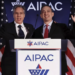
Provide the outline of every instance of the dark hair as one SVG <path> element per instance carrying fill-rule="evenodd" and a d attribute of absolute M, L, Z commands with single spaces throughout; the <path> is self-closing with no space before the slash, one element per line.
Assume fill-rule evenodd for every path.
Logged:
<path fill-rule="evenodd" d="M 53 13 L 52 7 L 51 9 L 51 6 L 47 5 L 43 5 L 41 8 L 41 13 L 42 11 L 42 9 L 46 6 L 50 8 Z"/>
<path fill-rule="evenodd" d="M 24 11 L 25 14 L 25 7 L 21 5 L 15 5 L 13 8 L 13 14 L 15 10 L 15 9 L 19 7 L 21 7 Z"/>

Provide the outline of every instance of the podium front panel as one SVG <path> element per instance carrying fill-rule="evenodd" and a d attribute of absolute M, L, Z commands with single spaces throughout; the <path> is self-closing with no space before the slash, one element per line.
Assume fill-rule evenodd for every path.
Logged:
<path fill-rule="evenodd" d="M 33 39 L 17 40 L 19 39 L 15 40 L 16 57 L 16 75 L 61 75 L 61 60 L 60 62 L 61 58 L 61 49 L 60 51 L 61 47 L 61 41 L 59 38 L 58 40 L 54 39 L 39 39 L 41 40 L 35 39 L 37 40 Z"/>

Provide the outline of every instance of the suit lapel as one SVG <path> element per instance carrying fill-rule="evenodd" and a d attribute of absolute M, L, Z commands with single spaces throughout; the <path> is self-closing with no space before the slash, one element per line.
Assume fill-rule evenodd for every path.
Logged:
<path fill-rule="evenodd" d="M 25 26 L 27 33 L 26 38 L 28 38 L 32 37 L 33 32 L 32 32 L 30 27 L 26 24 L 23 25 Z"/>
<path fill-rule="evenodd" d="M 51 27 L 48 37 L 50 37 L 50 39 L 55 31 L 56 27 L 56 26 L 54 22 L 53 22 L 51 26 Z M 40 30 L 41 34 L 41 37 L 44 38 L 42 34 L 43 32 L 43 25 L 42 25 L 39 30 Z M 39 34 L 40 34 L 40 33 L 39 32 Z"/>
<path fill-rule="evenodd" d="M 28 30 L 26 37 L 26 38 L 30 38 L 32 33 L 29 31 Z"/>
<path fill-rule="evenodd" d="M 52 37 L 53 33 L 55 32 L 56 26 L 54 22 L 53 22 L 51 26 L 50 33 L 49 31 L 49 36 L 47 37 Z"/>
<path fill-rule="evenodd" d="M 24 25 L 26 28 L 27 33 L 26 38 L 30 38 L 32 36 L 32 32 L 30 28 L 27 24 L 24 24 Z M 14 22 L 12 22 L 11 27 L 12 32 L 15 37 L 15 38 L 19 38 L 16 32 L 16 30 Z"/>
<path fill-rule="evenodd" d="M 15 25 L 13 21 L 11 24 L 11 30 L 15 38 L 18 38 L 18 34 L 17 36 Z"/>
<path fill-rule="evenodd" d="M 41 32 L 41 36 L 39 37 L 44 38 L 43 35 L 43 25 L 42 25 L 39 30 L 40 30 L 40 31 L 39 35 Z"/>

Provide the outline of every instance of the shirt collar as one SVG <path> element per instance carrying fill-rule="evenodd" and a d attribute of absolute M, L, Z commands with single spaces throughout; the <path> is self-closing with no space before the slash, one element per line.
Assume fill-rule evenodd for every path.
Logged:
<path fill-rule="evenodd" d="M 23 24 L 19 24 L 14 21 L 14 22 L 17 28 L 19 25 L 21 25 L 21 27 L 24 27 L 24 24 L 22 23 Z"/>
<path fill-rule="evenodd" d="M 47 25 L 51 26 L 53 22 L 53 20 Z M 44 25 L 45 26 L 46 26 L 45 22 Z"/>

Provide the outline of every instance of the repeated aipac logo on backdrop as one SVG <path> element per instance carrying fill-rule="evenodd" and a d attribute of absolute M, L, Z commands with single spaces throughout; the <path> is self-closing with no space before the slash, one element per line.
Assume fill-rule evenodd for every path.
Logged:
<path fill-rule="evenodd" d="M 25 4 L 25 2 L 20 2 L 20 0 L 16 0 L 16 2 L 11 2 L 12 6 L 19 5 L 20 5 L 24 6 Z M 10 10 L 13 11 L 13 9 Z"/>
<path fill-rule="evenodd" d="M 45 46 L 49 45 L 49 42 L 47 41 L 39 41 L 31 42 L 33 41 L 28 41 L 27 44 L 29 46 L 36 45 L 40 46 L 41 45 L 45 45 Z"/>
<path fill-rule="evenodd" d="M 42 69 L 42 68 L 39 63 L 36 68 L 37 69 L 29 69 L 30 74 L 33 75 L 47 75 L 47 74 L 49 71 L 49 69 Z"/>
<path fill-rule="evenodd" d="M 12 6 L 19 5 L 20 5 L 24 6 L 25 2 L 20 2 L 20 0 L 16 0 L 16 2 L 11 2 Z"/>
<path fill-rule="evenodd" d="M 27 11 L 32 10 L 37 11 L 41 10 L 42 5 L 45 4 L 43 5 L 47 5 L 51 6 L 52 10 L 55 11 L 62 11 L 63 8 L 62 7 L 63 3 L 61 2 L 56 2 L 54 6 L 51 1 L 50 3 L 49 1 L 49 4 L 46 3 L 48 2 L 42 1 L 36 1 L 36 8 L 33 2 L 30 2 L 28 7 L 27 10 Z M 20 2 L 20 0 L 16 0 L 16 2 L 11 2 L 12 6 L 18 5 L 22 5 L 23 6 L 27 3 L 25 2 Z M 59 9 L 58 6 L 58 5 L 60 5 Z M 13 10 L 14 9 L 10 10 L 13 11 Z"/>

